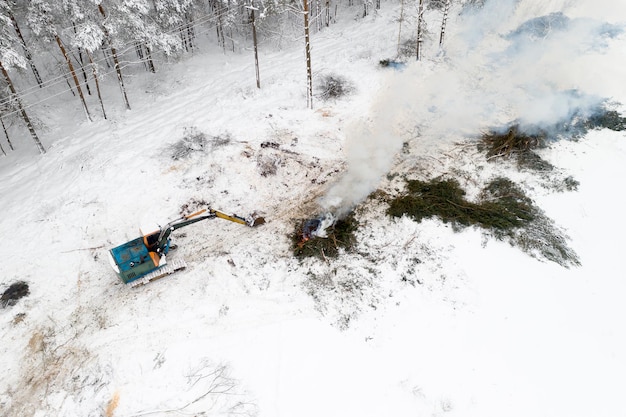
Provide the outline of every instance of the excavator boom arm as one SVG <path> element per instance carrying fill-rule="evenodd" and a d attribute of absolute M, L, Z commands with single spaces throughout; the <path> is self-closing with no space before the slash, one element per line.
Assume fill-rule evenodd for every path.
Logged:
<path fill-rule="evenodd" d="M 245 218 L 238 216 L 234 214 L 232 215 L 228 215 L 224 213 L 220 212 L 216 210 L 211 210 L 210 212 L 216 217 L 217 217 L 237 223 L 239 223 L 245 225 L 252 226 Z"/>
<path fill-rule="evenodd" d="M 161 228 L 156 246 L 160 251 L 164 251 L 168 243 L 168 239 L 172 232 L 178 229 L 197 222 L 218 217 L 233 222 L 252 227 L 265 223 L 264 219 L 255 215 L 251 215 L 248 219 L 242 217 L 235 214 L 229 215 L 213 209 L 204 209 L 186 216 L 181 217 L 168 223 L 165 227 Z"/>

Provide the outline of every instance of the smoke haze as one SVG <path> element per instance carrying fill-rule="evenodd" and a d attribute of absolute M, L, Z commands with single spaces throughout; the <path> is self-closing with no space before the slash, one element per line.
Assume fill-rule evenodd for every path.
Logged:
<path fill-rule="evenodd" d="M 595 1 L 488 0 L 482 8 L 459 11 L 449 19 L 445 55 L 430 59 L 428 55 L 421 62 L 410 62 L 403 71 L 391 71 L 366 120 L 355 121 L 346 131 L 345 151 L 347 160 L 347 170 L 320 201 L 323 210 L 333 212 L 340 218 L 375 190 L 382 177 L 392 168 L 394 160 L 404 143 L 418 136 L 417 146 L 427 146 L 430 141 L 457 140 L 462 136 L 475 136 L 484 128 L 504 128 L 514 122 L 527 131 L 540 128 L 548 130 L 576 115 L 588 115 L 611 97 L 611 92 L 618 88 L 620 70 L 603 64 L 603 57 L 613 53 L 623 53 L 611 49 L 612 39 L 623 35 L 624 25 L 584 17 Z M 605 14 L 615 7 L 610 2 L 605 4 Z"/>

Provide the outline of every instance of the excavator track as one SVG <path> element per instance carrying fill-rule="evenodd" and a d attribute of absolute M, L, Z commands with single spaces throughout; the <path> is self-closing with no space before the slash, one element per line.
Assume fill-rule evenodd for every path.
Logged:
<path fill-rule="evenodd" d="M 153 271 L 148 274 L 143 276 L 138 279 L 128 283 L 129 286 L 134 287 L 147 284 L 153 281 L 168 275 L 170 275 L 180 270 L 185 269 L 187 265 L 184 259 L 177 259 L 170 261 L 165 265 Z"/>

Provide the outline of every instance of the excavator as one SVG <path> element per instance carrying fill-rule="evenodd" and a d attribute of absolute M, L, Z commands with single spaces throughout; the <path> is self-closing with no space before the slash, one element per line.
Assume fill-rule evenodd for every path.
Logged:
<path fill-rule="evenodd" d="M 254 213 L 246 218 L 234 214 L 230 215 L 208 208 L 173 220 L 157 230 L 144 234 L 142 231 L 142 236 L 120 245 L 109 250 L 109 261 L 112 267 L 122 281 L 132 287 L 144 284 L 186 268 L 186 262 L 182 259 L 168 260 L 166 255 L 176 246 L 171 243 L 171 233 L 178 229 L 204 220 L 218 218 L 253 227 L 265 223 L 265 219 Z"/>

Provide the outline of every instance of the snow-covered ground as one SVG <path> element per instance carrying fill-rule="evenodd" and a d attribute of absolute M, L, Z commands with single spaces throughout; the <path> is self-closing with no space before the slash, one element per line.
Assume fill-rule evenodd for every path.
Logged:
<path fill-rule="evenodd" d="M 450 17 L 445 55 L 437 55 L 435 33 L 421 63 L 411 63 L 402 71 L 379 68 L 378 61 L 396 54 L 399 7 L 389 2 L 366 19 L 354 19 L 361 8 L 344 10 L 339 22 L 312 38 L 314 75 L 338 74 L 352 82 L 355 92 L 337 101 L 316 101 L 314 110 L 306 109 L 304 53 L 298 43 L 281 51 L 261 50 L 261 90 L 256 89 L 252 55 L 208 51 L 162 67 L 156 75 L 139 74 L 130 81 L 131 112 L 125 110 L 113 87 L 109 89 L 108 119 L 87 123 L 74 100 L 36 113 L 48 126 L 42 136 L 49 152 L 40 156 L 27 138 L 17 141 L 18 150 L 0 158 L 0 235 L 5 246 L 0 262 L 0 290 L 21 279 L 29 284 L 30 294 L 0 312 L 0 414 L 10 416 L 80 416 L 257 415 L 262 417 L 377 416 L 626 416 L 626 344 L 624 292 L 622 197 L 618 181 L 626 175 L 626 140 L 624 132 L 593 130 L 580 140 L 555 142 L 540 155 L 556 167 L 555 176 L 571 176 L 580 183 L 577 191 L 557 192 L 547 186 L 551 179 L 490 162 L 469 144 L 480 128 L 519 119 L 537 122 L 563 104 L 554 93 L 576 88 L 584 95 L 626 103 L 626 86 L 623 82 L 626 36 L 595 30 L 607 23 L 620 27 L 626 6 L 609 1 L 522 0 L 515 9 L 507 0 L 480 16 Z M 473 228 L 458 232 L 437 220 L 390 219 L 374 204 L 361 207 L 358 251 L 332 260 L 298 260 L 291 254 L 289 236 L 298 220 L 315 216 L 328 205 L 357 201 L 375 188 L 396 186 L 388 171 L 423 178 L 456 173 L 467 188 L 496 175 L 511 176 L 567 235 L 582 264 L 568 269 L 530 256 Z M 107 250 L 137 236 L 140 224 L 165 221 L 178 215 L 183 206 L 197 207 L 199 202 L 242 215 L 262 211 L 268 223 L 255 229 L 216 219 L 176 231 L 177 256 L 187 259 L 188 269 L 140 288 L 127 288 L 108 267 Z M 575 21 L 575 29 L 534 43 L 500 37 L 530 19 L 559 11 Z M 184 158 L 173 159 L 174 145 L 193 132 L 206 135 L 208 146 Z M 431 29 L 437 32 L 438 16 L 432 15 Z"/>

